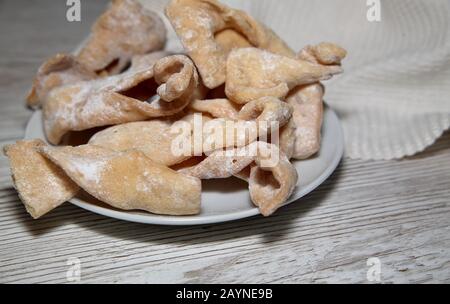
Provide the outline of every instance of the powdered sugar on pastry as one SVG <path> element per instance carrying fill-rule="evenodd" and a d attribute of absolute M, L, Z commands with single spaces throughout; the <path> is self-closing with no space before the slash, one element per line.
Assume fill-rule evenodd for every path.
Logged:
<path fill-rule="evenodd" d="M 59 167 L 84 190 L 99 200 L 122 210 L 142 210 L 156 214 L 173 215 L 192 215 L 200 212 L 201 190 L 201 183 L 199 179 L 183 175 L 153 161 L 146 157 L 143 153 L 138 151 L 118 152 L 91 145 L 75 147 L 42 147 L 41 152 Z"/>
<path fill-rule="evenodd" d="M 296 169 L 289 161 L 287 157 L 276 146 L 262 142 L 255 142 L 246 147 L 232 150 L 215 152 L 208 157 L 202 162 L 194 167 L 182 169 L 178 172 L 203 179 L 210 179 L 227 178 L 233 176 L 238 176 L 242 178 L 242 173 L 246 168 L 250 168 L 250 175 L 248 178 L 251 198 L 255 205 L 259 207 L 261 212 L 264 216 L 268 216 L 272 214 L 286 202 L 293 192 L 297 184 L 298 176 Z M 276 161 L 268 161 L 268 158 L 276 156 Z M 270 150 L 270 154 L 266 153 Z"/>
<path fill-rule="evenodd" d="M 292 119 L 295 125 L 294 140 L 294 147 L 292 157 L 296 159 L 306 159 L 317 153 L 320 149 L 321 143 L 321 130 L 323 119 L 323 106 L 324 88 L 321 83 L 317 83 L 309 85 L 296 87 L 289 94 L 286 100 L 294 109 Z M 346 55 L 346 51 L 336 45 L 329 43 L 322 43 L 316 46 L 308 46 L 301 50 L 297 57 L 303 60 L 313 63 L 329 64 L 334 65 L 340 65 Z M 285 139 L 288 135 L 284 134 Z"/>
<path fill-rule="evenodd" d="M 97 78 L 97 75 L 75 59 L 72 55 L 62 54 L 57 54 L 49 59 L 41 65 L 35 77 L 31 91 L 27 98 L 27 105 L 35 107 L 40 106 L 45 99 L 48 93 L 54 88 L 74 83 L 85 80 L 91 80 Z"/>
<path fill-rule="evenodd" d="M 287 56 L 294 57 L 295 53 L 272 31 L 242 11 L 230 8 L 215 0 L 172 0 L 166 8 L 166 13 L 188 54 L 193 59 L 206 86 L 211 89 L 218 87 L 225 82 L 226 61 L 228 54 L 233 48 L 253 46 L 268 50 L 272 52 Z"/>
<path fill-rule="evenodd" d="M 175 155 L 172 151 L 172 143 L 179 135 L 170 131 L 175 122 L 169 118 L 164 120 L 154 120 L 142 122 L 136 122 L 124 124 L 108 128 L 96 134 L 90 139 L 89 144 L 103 147 L 111 149 L 115 151 L 120 151 L 139 150 L 154 161 L 167 166 L 172 166 L 182 162 L 190 157 L 191 149 L 180 155 Z"/>
<path fill-rule="evenodd" d="M 292 88 L 300 85 L 314 83 L 318 81 L 330 79 L 334 75 L 342 72 L 342 68 L 338 65 L 328 66 L 312 63 L 303 60 L 286 57 L 270 53 L 266 51 L 254 48 L 235 49 L 230 53 L 227 63 L 226 95 L 233 101 L 241 105 L 262 97 L 269 96 L 284 99 Z"/>
<path fill-rule="evenodd" d="M 62 170 L 42 156 L 38 150 L 42 147 L 46 146 L 44 142 L 40 140 L 34 140 L 30 141 L 20 141 L 15 144 L 4 146 L 4 154 L 9 158 L 14 185 L 18 192 L 21 199 L 30 215 L 34 218 L 39 218 L 73 197 L 78 192 L 79 188 Z"/>
<path fill-rule="evenodd" d="M 43 109 L 45 130 L 48 140 L 54 144 L 58 144 L 64 134 L 70 131 L 80 131 L 96 127 L 120 124 L 124 123 L 174 115 L 182 111 L 192 100 L 203 97 L 203 90 L 198 79 L 198 75 L 192 62 L 188 57 L 181 55 L 174 55 L 159 60 L 154 64 L 146 67 L 141 64 L 138 69 L 134 68 L 122 74 L 91 81 L 81 82 L 55 89 L 48 96 Z M 157 93 L 162 95 L 157 100 L 151 99 Z"/>
<path fill-rule="evenodd" d="M 324 91 L 322 85 L 318 84 L 314 84 L 306 86 L 301 86 L 294 89 L 287 98 L 287 102 L 292 106 L 294 110 L 292 119 L 296 126 L 294 150 L 292 157 L 296 159 L 306 159 L 317 153 L 320 149 L 321 137 L 321 130 L 323 118 L 323 99 Z"/>
<path fill-rule="evenodd" d="M 94 160 L 87 158 L 80 157 L 76 157 L 70 160 L 70 164 L 75 172 L 80 175 L 88 182 L 95 183 L 99 183 L 102 174 L 107 164 L 106 160 L 102 160 L 94 159 Z"/>
<path fill-rule="evenodd" d="M 166 37 L 166 30 L 163 22 L 157 14 L 146 9 L 136 0 L 114 0 L 108 10 L 100 17 L 92 28 L 92 32 L 87 42 L 79 52 L 76 58 L 91 70 L 103 75 L 110 75 L 119 73 L 128 65 L 134 55 L 141 55 L 164 48 Z"/>
<path fill-rule="evenodd" d="M 222 118 L 230 120 L 238 120 L 238 117 L 240 109 L 238 105 L 234 103 L 227 99 L 211 99 L 209 100 L 194 100 L 189 106 L 190 109 L 197 112 L 207 113 L 216 118 Z"/>

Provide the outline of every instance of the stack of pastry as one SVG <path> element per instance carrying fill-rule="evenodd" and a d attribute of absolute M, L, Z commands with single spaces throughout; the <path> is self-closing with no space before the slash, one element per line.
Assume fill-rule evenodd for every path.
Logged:
<path fill-rule="evenodd" d="M 265 217 L 271 215 L 288 200 L 298 182 L 298 173 L 290 161 L 308 159 L 320 150 L 324 88 L 320 82 L 342 72 L 341 63 L 346 54 L 345 50 L 331 43 L 307 46 L 297 54 L 271 30 L 242 11 L 230 8 L 214 0 L 172 0 L 166 8 L 166 15 L 184 46 L 185 54 L 172 54 L 165 51 L 166 33 L 164 23 L 158 15 L 145 9 L 136 0 L 114 0 L 104 14 L 97 20 L 87 41 L 76 54 L 58 54 L 45 62 L 39 69 L 27 100 L 29 107 L 42 108 L 44 128 L 49 145 L 41 140 L 20 141 L 3 149 L 9 158 L 14 184 L 27 210 L 33 218 L 38 218 L 83 191 L 111 206 L 123 210 L 140 210 L 163 215 L 193 215 L 201 212 L 201 180 L 237 177 L 248 182 L 251 199 Z M 215 142 L 212 148 L 188 149 L 189 153 L 178 154 L 173 152 L 173 126 L 181 122 L 191 126 L 199 112 L 206 121 L 226 126 L 231 121 L 278 123 L 279 141 L 275 143 L 266 139 L 271 128 L 248 136 L 242 141 Z M 65 139 L 75 132 L 87 130 L 95 134 L 80 145 L 69 145 Z M 268 167 L 261 152 L 269 149 L 277 154 L 277 162 Z"/>

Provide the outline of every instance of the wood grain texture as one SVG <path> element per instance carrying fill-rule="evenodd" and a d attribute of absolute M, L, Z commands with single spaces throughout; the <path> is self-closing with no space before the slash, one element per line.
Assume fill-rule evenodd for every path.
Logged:
<path fill-rule="evenodd" d="M 160 227 L 123 222 L 90 213 L 67 203 L 38 221 L 33 221 L 24 210 L 11 183 L 7 160 L 0 156 L 0 283 L 66 283 L 67 260 L 73 256 L 81 260 L 82 283 L 124 283 L 177 283 L 367 283 L 367 260 L 373 256 L 381 259 L 382 283 L 425 283 L 450 282 L 450 133 L 446 133 L 436 144 L 422 154 L 402 161 L 374 162 L 344 160 L 332 177 L 316 191 L 300 201 L 283 209 L 271 218 L 257 217 L 232 223 L 194 227 Z M 69 23 L 65 21 L 65 1 L 24 1 L 2 0 L 0 4 L 0 35 L 2 39 L 0 50 L 0 146 L 22 138 L 26 122 L 32 113 L 23 107 L 23 98 L 31 82 L 32 75 L 43 60 L 57 51 L 69 51 L 85 36 L 91 23 L 103 8 L 106 1 L 83 1 L 82 23 Z"/>

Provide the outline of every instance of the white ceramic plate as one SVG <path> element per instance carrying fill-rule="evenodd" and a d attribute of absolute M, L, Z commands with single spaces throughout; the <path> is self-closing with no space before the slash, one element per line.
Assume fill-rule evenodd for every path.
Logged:
<path fill-rule="evenodd" d="M 250 199 L 247 184 L 234 178 L 225 180 L 203 181 L 202 208 L 201 214 L 194 216 L 186 216 L 182 217 L 154 215 L 138 211 L 123 211 L 115 209 L 103 204 L 80 198 L 73 198 L 70 202 L 84 209 L 106 216 L 122 220 L 147 224 L 164 225 L 196 225 L 217 223 L 231 221 L 251 217 L 259 214 L 259 210 L 255 208 Z M 315 189 L 331 175 L 338 165 L 343 155 L 344 145 L 343 135 L 339 120 L 335 113 L 330 108 L 325 109 L 322 147 L 320 152 L 314 159 L 294 162 L 300 177 L 298 185 L 288 203 L 301 203 L 301 198 Z M 25 139 L 45 139 L 42 122 L 42 111 L 35 111 L 27 125 Z"/>

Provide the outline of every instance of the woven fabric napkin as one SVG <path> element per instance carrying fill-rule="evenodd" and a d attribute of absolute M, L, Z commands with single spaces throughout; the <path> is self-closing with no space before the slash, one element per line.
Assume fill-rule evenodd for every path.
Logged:
<path fill-rule="evenodd" d="M 349 54 L 344 63 L 345 73 L 326 83 L 327 90 L 326 101 L 337 112 L 341 119 L 346 139 L 346 156 L 359 159 L 395 159 L 416 154 L 435 142 L 450 126 L 450 0 L 412 0 L 380 1 L 380 21 L 370 22 L 367 16 L 369 9 L 375 9 L 376 1 L 353 0 L 225 0 L 221 2 L 236 8 L 243 9 L 253 16 L 271 27 L 296 50 L 300 50 L 303 46 L 326 41 L 338 43 L 347 49 Z M 167 0 L 141 0 L 145 6 L 162 14 Z M 180 50 L 180 46 L 175 34 L 170 27 L 168 48 L 172 50 Z"/>

